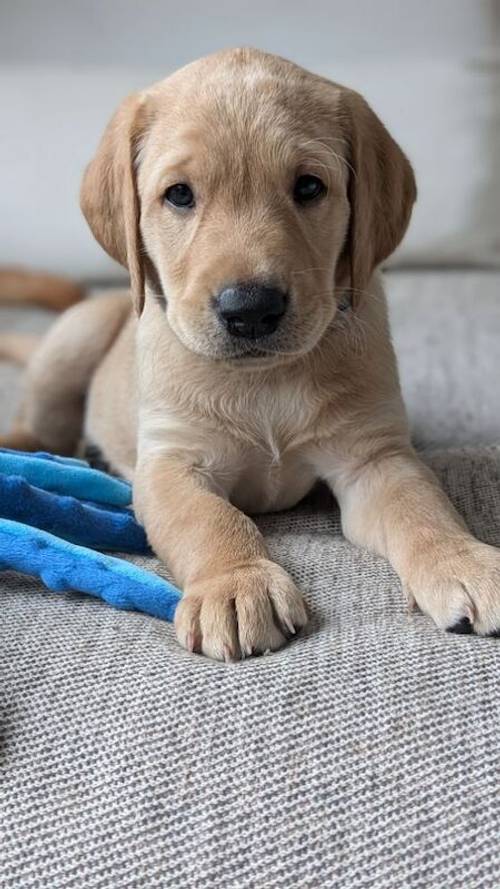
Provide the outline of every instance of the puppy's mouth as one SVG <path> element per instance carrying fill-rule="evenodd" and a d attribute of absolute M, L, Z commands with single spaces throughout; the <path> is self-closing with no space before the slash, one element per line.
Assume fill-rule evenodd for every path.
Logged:
<path fill-rule="evenodd" d="M 177 324 L 178 319 L 170 318 L 169 322 L 172 330 L 183 345 L 190 351 L 211 361 L 229 366 L 252 369 L 269 369 L 276 366 L 289 364 L 301 359 L 315 347 L 332 321 L 336 311 L 327 311 L 312 312 L 307 319 L 298 318 L 295 313 L 290 312 L 286 323 L 275 332 L 255 338 L 231 335 L 227 332 L 221 330 L 219 325 L 208 324 L 202 331 L 195 331 L 191 326 Z"/>
<path fill-rule="evenodd" d="M 190 350 L 215 363 L 224 364 L 229 367 L 253 370 L 271 368 L 294 361 L 305 350 L 299 349 L 291 342 L 289 337 L 282 337 L 278 338 L 272 337 L 264 338 L 265 342 L 260 339 L 256 341 L 248 340 L 240 340 L 234 341 L 223 338 L 222 343 L 219 338 L 192 341 L 185 344 Z"/>
<path fill-rule="evenodd" d="M 311 345 L 308 341 L 308 337 L 301 335 L 300 331 L 292 326 L 270 335 L 254 339 L 225 338 L 217 343 L 213 343 L 214 347 L 212 354 L 213 360 L 226 363 L 234 366 L 254 368 L 261 367 L 271 367 L 291 362 L 308 352 Z"/>
<path fill-rule="evenodd" d="M 242 353 L 228 357 L 224 356 L 213 360 L 224 363 L 233 367 L 246 368 L 250 370 L 273 368 L 290 362 L 296 360 L 297 355 L 281 352 L 268 352 L 256 350 L 252 352 Z"/>
<path fill-rule="evenodd" d="M 247 360 L 258 359 L 265 359 L 274 360 L 287 353 L 284 347 L 273 343 L 265 344 L 260 341 L 245 340 L 237 343 L 230 343 L 224 348 L 220 357 L 225 360 L 240 362 Z"/>
<path fill-rule="evenodd" d="M 317 315 L 307 319 L 299 318 L 294 307 L 290 307 L 286 318 L 275 331 L 265 335 L 251 338 L 222 334 L 217 344 L 214 341 L 215 351 L 214 358 L 219 359 L 240 366 L 246 366 L 254 368 L 258 365 L 269 367 L 279 365 L 293 361 L 309 351 L 315 345 L 319 332 L 323 325 L 322 319 Z"/>

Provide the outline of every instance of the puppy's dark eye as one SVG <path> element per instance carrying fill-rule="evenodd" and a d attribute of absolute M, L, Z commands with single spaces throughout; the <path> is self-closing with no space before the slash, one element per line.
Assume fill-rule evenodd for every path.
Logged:
<path fill-rule="evenodd" d="M 176 207 L 183 208 L 189 208 L 193 207 L 195 202 L 193 193 L 190 187 L 184 183 L 180 183 L 170 186 L 166 191 L 164 197 L 166 201 Z"/>
<path fill-rule="evenodd" d="M 304 204 L 315 200 L 321 196 L 326 192 L 326 187 L 320 178 L 312 175 L 302 175 L 296 180 L 293 195 L 295 201 L 300 204 Z"/>

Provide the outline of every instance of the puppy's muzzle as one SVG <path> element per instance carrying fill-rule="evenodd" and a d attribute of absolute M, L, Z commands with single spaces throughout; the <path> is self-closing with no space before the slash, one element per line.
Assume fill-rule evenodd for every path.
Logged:
<path fill-rule="evenodd" d="M 287 294 L 275 287 L 250 282 L 237 284 L 224 288 L 215 299 L 215 310 L 219 319 L 231 336 L 254 340 L 271 334 L 275 332 L 285 314 L 288 300 Z"/>

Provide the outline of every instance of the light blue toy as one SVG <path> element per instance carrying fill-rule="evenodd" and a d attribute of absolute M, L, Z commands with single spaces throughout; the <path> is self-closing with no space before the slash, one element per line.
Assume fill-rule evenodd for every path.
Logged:
<path fill-rule="evenodd" d="M 0 570 L 12 569 L 41 578 L 45 586 L 55 591 L 75 590 L 98 597 L 118 608 L 139 610 L 156 617 L 172 621 L 181 593 L 165 580 L 125 561 L 94 551 L 99 550 L 145 553 L 149 550 L 144 530 L 136 521 L 130 508 L 131 488 L 129 484 L 92 468 L 85 461 L 54 456 L 40 452 L 35 454 L 0 449 Z"/>

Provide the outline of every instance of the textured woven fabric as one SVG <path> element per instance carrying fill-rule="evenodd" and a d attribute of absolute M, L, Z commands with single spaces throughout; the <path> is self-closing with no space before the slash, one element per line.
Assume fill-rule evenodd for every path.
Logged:
<path fill-rule="evenodd" d="M 422 614 L 409 615 L 398 580 L 384 560 L 347 544 L 341 535 L 338 510 L 322 490 L 293 511 L 258 520 L 275 558 L 291 572 L 304 591 L 312 616 L 306 632 L 281 652 L 231 665 L 215 663 L 179 649 L 170 625 L 137 613 L 118 612 L 88 597 L 45 593 L 35 582 L 10 573 L 1 576 L 0 693 L 2 710 L 0 770 L 0 889 L 292 889 L 497 889 L 500 860 L 499 730 L 500 696 L 500 641 L 442 633 Z M 500 546 L 500 446 L 435 453 L 430 460 L 474 532 L 486 541 Z M 443 420 L 446 431 L 462 427 L 463 414 L 452 405 Z M 412 323 L 411 304 L 398 304 L 401 322 Z M 444 395 L 438 384 L 431 393 L 417 386 L 420 400 Z M 135 562 L 164 573 L 156 560 L 140 558 Z M 470 375 L 462 383 L 472 405 Z M 424 416 L 423 401 L 416 401 L 422 423 Z M 435 342 L 425 354 L 440 353 Z"/>
<path fill-rule="evenodd" d="M 179 649 L 170 626 L 138 614 L 118 612 L 88 598 L 42 593 L 32 582 L 6 575 L 2 603 L 3 777 L 0 786 L 2 828 L 0 886 L 45 889 L 120 887 L 235 887 L 325 887 L 395 889 L 497 889 L 500 819 L 498 785 L 499 641 L 443 634 L 421 615 L 409 616 L 397 579 L 384 560 L 353 548 L 340 536 L 337 508 L 326 498 L 283 515 L 271 515 L 259 521 L 275 557 L 290 570 L 304 590 L 313 616 L 306 633 L 281 652 L 233 665 L 217 664 Z M 457 505 L 483 539 L 500 545 L 500 448 L 481 452 L 454 452 L 433 459 Z"/>

